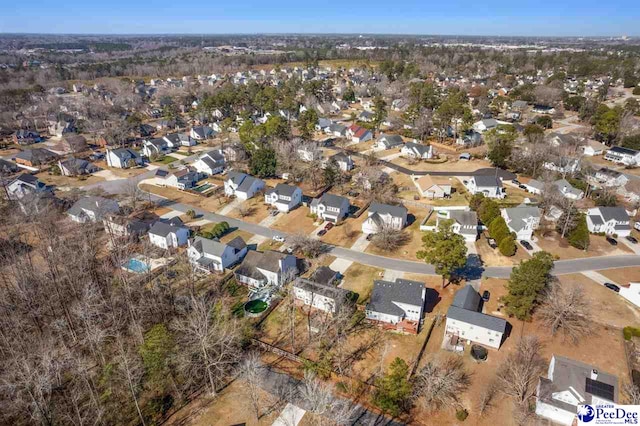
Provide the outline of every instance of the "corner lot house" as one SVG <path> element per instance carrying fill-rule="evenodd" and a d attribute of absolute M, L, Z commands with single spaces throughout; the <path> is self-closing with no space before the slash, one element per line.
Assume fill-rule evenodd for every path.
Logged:
<path fill-rule="evenodd" d="M 220 173 L 224 170 L 225 164 L 225 159 L 223 154 L 221 150 L 211 150 L 201 155 L 192 165 L 198 172 L 203 173 L 208 175 L 212 175 Z"/>
<path fill-rule="evenodd" d="M 316 215 L 323 220 L 335 223 L 339 222 L 343 218 L 348 214 L 350 204 L 347 198 L 332 194 L 326 193 L 319 198 L 314 199 L 311 203 L 310 208 L 311 213 Z"/>
<path fill-rule="evenodd" d="M 213 239 L 209 239 L 198 236 L 190 242 L 187 251 L 188 256 L 191 263 L 196 269 L 206 273 L 213 272 L 222 272 L 227 268 L 241 261 L 247 253 L 247 247 L 245 242 L 241 237 L 237 237 L 225 244 Z"/>
<path fill-rule="evenodd" d="M 471 177 L 465 184 L 469 192 L 473 195 L 480 193 L 489 198 L 497 198 L 501 199 L 505 197 L 503 190 L 501 179 L 491 175 L 477 175 Z"/>
<path fill-rule="evenodd" d="M 235 196 L 241 200 L 246 200 L 252 198 L 256 193 L 264 188 L 266 182 L 252 176 L 239 172 L 232 171 L 228 173 L 227 178 L 224 182 L 224 191 L 227 196 Z"/>
<path fill-rule="evenodd" d="M 452 220 L 451 229 L 454 233 L 463 236 L 465 241 L 472 242 L 476 241 L 478 236 L 478 220 L 476 212 L 472 211 L 458 210 L 445 210 L 437 212 L 437 220 L 435 229 L 437 229 L 442 220 Z"/>
<path fill-rule="evenodd" d="M 95 222 L 102 221 L 106 216 L 119 212 L 120 207 L 117 201 L 101 197 L 93 196 L 79 199 L 67 212 L 67 213 L 72 220 L 78 223 Z"/>
<path fill-rule="evenodd" d="M 274 188 L 265 191 L 265 203 L 275 207 L 282 212 L 289 212 L 302 203 L 302 191 L 299 187 L 280 183 Z"/>
<path fill-rule="evenodd" d="M 396 206 L 372 202 L 368 210 L 368 217 L 362 224 L 362 231 L 366 234 L 374 234 L 385 228 L 388 229 L 401 230 L 407 225 L 407 209 L 403 206 Z"/>
<path fill-rule="evenodd" d="M 395 282 L 379 280 L 374 281 L 374 285 L 369 302 L 366 307 L 365 314 L 367 319 L 379 323 L 385 328 L 394 329 L 405 332 L 417 334 L 421 323 L 426 296 L 426 289 L 424 283 L 397 278 Z"/>
<path fill-rule="evenodd" d="M 336 286 L 318 283 L 304 278 L 297 278 L 293 286 L 294 297 L 303 304 L 330 314 L 335 314 L 341 309 L 345 302 L 349 292 Z"/>
<path fill-rule="evenodd" d="M 640 161 L 640 151 L 635 150 L 618 146 L 615 146 L 606 151 L 604 158 L 606 160 L 626 165 L 637 165 Z"/>
<path fill-rule="evenodd" d="M 515 233 L 518 240 L 522 240 L 531 241 L 533 232 L 539 226 L 541 215 L 539 207 L 519 206 L 518 207 L 501 209 L 501 214 L 505 221 L 509 230 Z"/>
<path fill-rule="evenodd" d="M 386 150 L 401 146 L 405 143 L 400 135 L 388 134 L 383 133 L 379 137 L 374 145 L 374 149 L 381 150 Z"/>
<path fill-rule="evenodd" d="M 257 252 L 259 251 L 249 251 L 245 257 L 241 265 L 235 270 L 235 274 L 237 281 L 246 285 L 253 290 L 257 290 L 269 286 L 281 286 L 290 280 L 297 272 L 297 260 L 294 256 L 275 251 Z"/>
<path fill-rule="evenodd" d="M 29 195 L 47 192 L 49 189 L 46 184 L 34 176 L 26 173 L 23 173 L 8 184 L 6 188 L 7 193 L 10 200 L 19 200 Z"/>
<path fill-rule="evenodd" d="M 630 235 L 631 231 L 629 215 L 623 207 L 599 207 L 595 208 L 592 208 L 587 211 L 587 223 L 589 232 L 596 233 L 604 233 L 607 235 L 611 235 L 615 234 L 621 237 L 624 237 Z"/>
<path fill-rule="evenodd" d="M 555 423 L 568 426 L 575 424 L 578 405 L 593 405 L 612 403 L 618 403 L 618 378 L 608 373 L 600 371 L 594 366 L 553 354 L 546 377 L 540 377 L 537 388 L 536 407 L 536 414 Z"/>
<path fill-rule="evenodd" d="M 148 232 L 150 243 L 163 249 L 176 248 L 187 244 L 190 232 L 189 229 L 181 225 L 179 221 L 168 221 L 160 220 L 155 222 Z"/>
<path fill-rule="evenodd" d="M 425 175 L 414 181 L 415 184 L 421 196 L 426 198 L 433 199 L 450 198 L 452 191 L 452 186 L 450 181 L 446 178 L 433 177 L 429 175 Z"/>
<path fill-rule="evenodd" d="M 170 174 L 165 180 L 166 184 L 173 187 L 183 190 L 193 188 L 201 178 L 200 173 L 195 170 L 185 167 Z"/>
<path fill-rule="evenodd" d="M 141 156 L 136 152 L 130 149 L 126 148 L 120 148 L 112 150 L 108 149 L 106 155 L 107 165 L 111 167 L 120 168 L 124 169 L 143 165 L 144 162 Z"/>
<path fill-rule="evenodd" d="M 402 147 L 401 152 L 406 157 L 417 159 L 431 159 L 433 156 L 433 149 L 431 145 L 420 144 L 415 142 L 408 142 Z"/>
<path fill-rule="evenodd" d="M 506 329 L 508 323 L 504 319 L 484 314 L 479 311 L 481 306 L 481 298 L 477 291 L 471 286 L 467 285 L 456 293 L 452 304 L 447 311 L 445 338 L 451 346 L 458 347 L 463 341 L 476 343 L 496 349 L 500 348 Z"/>

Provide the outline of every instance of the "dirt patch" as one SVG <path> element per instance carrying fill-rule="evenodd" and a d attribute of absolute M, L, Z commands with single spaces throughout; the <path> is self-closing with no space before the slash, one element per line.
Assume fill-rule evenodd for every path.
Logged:
<path fill-rule="evenodd" d="M 351 247 L 362 234 L 362 224 L 367 217 L 367 212 L 364 212 L 359 218 L 348 218 L 339 224 L 335 226 L 324 235 L 321 240 L 329 244 L 345 247 Z"/>
<path fill-rule="evenodd" d="M 601 274 L 605 276 L 615 282 L 619 284 L 625 285 L 631 282 L 640 282 L 640 267 L 630 267 L 624 268 L 597 271 Z"/>
<path fill-rule="evenodd" d="M 366 303 L 370 296 L 373 286 L 373 281 L 376 280 L 381 279 L 384 272 L 383 269 L 362 265 L 354 262 L 345 272 L 341 287 L 345 289 L 350 290 L 359 294 L 358 304 Z"/>
<path fill-rule="evenodd" d="M 457 172 L 461 172 L 461 175 L 465 175 L 482 168 L 492 167 L 488 161 L 476 159 L 471 161 L 459 160 L 457 155 L 452 154 L 447 156 L 449 161 L 442 163 L 431 163 L 422 161 L 414 164 L 405 158 L 401 157 L 396 158 L 391 161 L 393 163 L 412 170 L 419 171 L 436 171 Z"/>
<path fill-rule="evenodd" d="M 36 174 L 36 177 L 48 185 L 53 185 L 59 188 L 69 187 L 74 188 L 80 188 L 84 186 L 93 184 L 105 181 L 104 177 L 93 175 L 87 175 L 80 177 L 74 177 L 58 175 L 52 175 L 46 172 Z"/>
<path fill-rule="evenodd" d="M 306 207 L 301 206 L 296 209 L 288 213 L 280 213 L 279 217 L 274 224 L 272 224 L 271 228 L 290 233 L 300 233 L 304 235 L 310 235 L 316 227 L 313 223 L 313 218 L 308 217 L 309 211 Z"/>
<path fill-rule="evenodd" d="M 262 198 L 257 196 L 245 201 L 238 207 L 233 209 L 227 216 L 234 218 L 240 219 L 243 221 L 253 223 L 259 223 L 269 215 L 269 208 L 270 206 L 264 203 Z M 249 214 L 244 217 L 240 214 L 242 208 Z"/>

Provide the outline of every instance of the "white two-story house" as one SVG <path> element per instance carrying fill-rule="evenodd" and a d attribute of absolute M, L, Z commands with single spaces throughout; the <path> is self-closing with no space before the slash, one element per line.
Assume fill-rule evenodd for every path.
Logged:
<path fill-rule="evenodd" d="M 265 187 L 265 182 L 262 180 L 240 172 L 232 171 L 228 173 L 227 178 L 224 182 L 224 187 L 225 195 L 230 196 L 234 196 L 241 200 L 246 200 L 251 198 Z"/>
<path fill-rule="evenodd" d="M 607 235 L 613 235 L 615 234 L 621 237 L 625 237 L 631 234 L 630 218 L 626 210 L 622 207 L 597 207 L 595 208 L 588 209 L 586 218 L 588 228 L 590 233 L 604 233 Z"/>
<path fill-rule="evenodd" d="M 319 198 L 312 200 L 310 207 L 311 213 L 316 215 L 320 219 L 335 223 L 339 222 L 343 218 L 348 214 L 350 205 L 349 200 L 346 198 L 332 194 L 326 193 Z"/>
<path fill-rule="evenodd" d="M 541 215 L 540 209 L 536 206 L 517 206 L 519 207 L 501 209 L 501 215 L 504 219 L 510 231 L 516 233 L 517 240 L 531 241 L 533 233 L 538 227 L 540 223 Z"/>
<path fill-rule="evenodd" d="M 225 164 L 225 158 L 221 150 L 212 150 L 205 153 L 201 154 L 198 158 L 192 165 L 198 172 L 206 174 L 210 176 L 220 173 L 224 170 Z"/>
<path fill-rule="evenodd" d="M 385 325 L 392 326 L 399 331 L 417 334 L 419 330 L 422 319 L 426 297 L 426 291 L 425 284 L 420 282 L 407 280 L 398 278 L 394 282 L 379 280 L 374 281 L 374 286 L 370 296 L 370 300 L 366 307 L 365 312 L 366 318 L 371 321 Z"/>
<path fill-rule="evenodd" d="M 106 156 L 106 161 L 108 166 L 112 167 L 125 169 L 138 166 L 142 166 L 144 162 L 143 158 L 136 152 L 130 149 L 126 148 L 121 148 L 117 149 L 107 149 Z"/>
<path fill-rule="evenodd" d="M 299 187 L 287 184 L 279 183 L 275 188 L 265 191 L 265 203 L 275 207 L 282 212 L 289 212 L 302 203 L 302 191 Z"/>
<path fill-rule="evenodd" d="M 408 142 L 402 147 L 401 152 L 405 157 L 417 159 L 431 159 L 434 153 L 433 149 L 431 145 L 420 144 L 415 142 Z"/>
<path fill-rule="evenodd" d="M 293 286 L 293 291 L 295 299 L 303 304 L 330 314 L 335 314 L 343 307 L 349 292 L 346 290 L 335 286 L 318 283 L 307 279 L 297 278 Z"/>
<path fill-rule="evenodd" d="M 473 195 L 480 193 L 489 198 L 496 198 L 501 199 L 505 197 L 501 180 L 493 175 L 474 175 L 469 180 L 463 182 L 469 192 Z"/>
<path fill-rule="evenodd" d="M 150 243 L 160 248 L 165 249 L 176 248 L 187 244 L 190 233 L 189 229 L 181 225 L 179 221 L 175 220 L 168 221 L 160 220 L 154 223 L 149 230 L 148 233 Z"/>
<path fill-rule="evenodd" d="M 67 212 L 67 213 L 72 220 L 78 223 L 95 222 L 101 221 L 110 214 L 119 213 L 120 207 L 117 201 L 97 196 L 90 196 L 79 199 Z"/>
<path fill-rule="evenodd" d="M 247 246 L 245 242 L 241 237 L 237 237 L 225 244 L 215 240 L 198 236 L 190 242 L 187 251 L 188 256 L 191 263 L 195 268 L 203 272 L 224 272 L 225 268 L 229 268 L 242 260 L 247 252 Z"/>
<path fill-rule="evenodd" d="M 632 149 L 618 146 L 614 146 L 607 150 L 605 154 L 604 159 L 610 161 L 621 164 L 628 165 L 626 166 L 640 164 L 640 152 Z"/>
<path fill-rule="evenodd" d="M 369 207 L 367 219 L 362 224 L 362 231 L 366 234 L 374 234 L 383 229 L 401 230 L 407 225 L 407 209 L 403 206 L 396 206 L 372 202 Z"/>
<path fill-rule="evenodd" d="M 252 290 L 257 290 L 268 286 L 275 287 L 279 287 L 294 278 L 297 273 L 297 257 L 276 251 L 267 251 L 263 252 L 253 251 L 249 251 L 246 255 L 242 263 L 238 266 L 234 272 L 237 281 L 248 286 Z"/>
<path fill-rule="evenodd" d="M 507 327 L 507 320 L 489 315 L 484 314 L 480 312 L 481 306 L 481 297 L 472 286 L 468 285 L 457 291 L 452 304 L 447 312 L 445 335 L 448 344 L 455 347 L 464 342 L 471 342 L 476 343 L 496 349 L 500 349 Z"/>

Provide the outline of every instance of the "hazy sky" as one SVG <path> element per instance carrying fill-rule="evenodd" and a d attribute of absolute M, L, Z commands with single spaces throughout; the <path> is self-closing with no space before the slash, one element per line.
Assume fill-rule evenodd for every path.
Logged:
<path fill-rule="evenodd" d="M 232 1 L 206 0 L 179 1 L 175 0 L 142 1 L 136 0 L 69 0 L 61 3 L 48 0 L 0 0 L 0 32 L 77 33 L 131 34 L 136 33 L 284 33 L 375 33 L 554 36 L 575 35 L 631 35 L 640 36 L 640 0 L 539 0 L 452 0 L 448 1 L 416 0 L 329 0 L 312 2 L 297 0 L 236 0 Z"/>

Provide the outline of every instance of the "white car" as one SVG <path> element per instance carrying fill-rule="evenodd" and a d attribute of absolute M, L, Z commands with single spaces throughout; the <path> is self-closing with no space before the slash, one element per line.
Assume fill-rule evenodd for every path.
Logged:
<path fill-rule="evenodd" d="M 282 242 L 283 243 L 285 242 L 285 238 L 283 236 L 277 235 L 273 235 L 272 239 L 278 242 Z"/>

